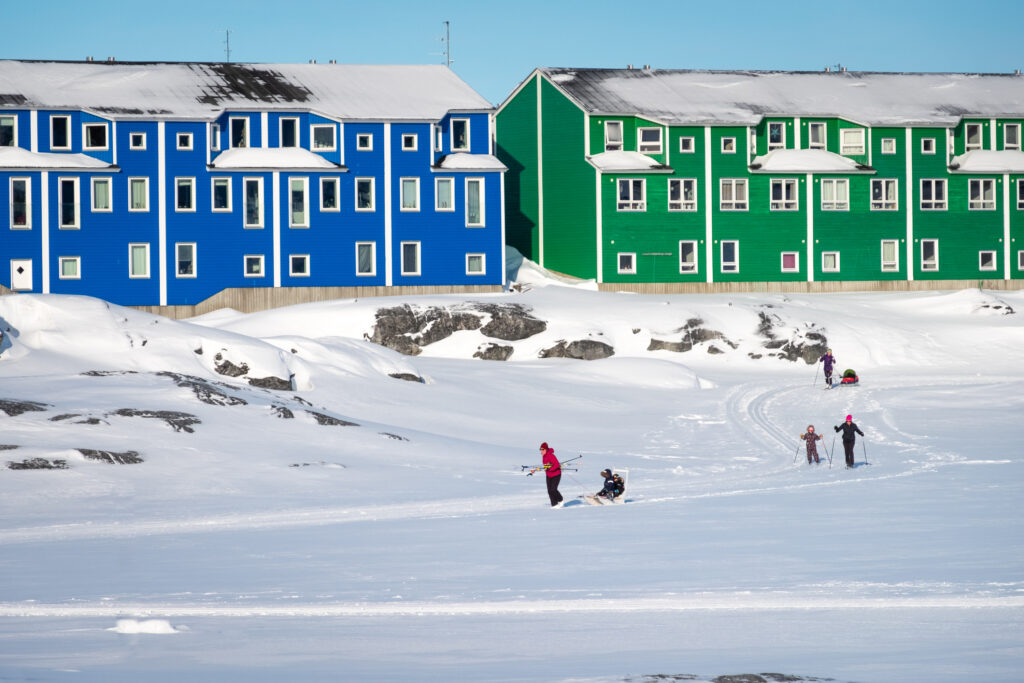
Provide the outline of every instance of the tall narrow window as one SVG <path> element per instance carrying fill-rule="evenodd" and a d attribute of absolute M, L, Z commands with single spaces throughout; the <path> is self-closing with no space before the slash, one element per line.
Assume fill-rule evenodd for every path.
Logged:
<path fill-rule="evenodd" d="M 13 147 L 17 145 L 17 117 L 8 115 L 0 115 L 0 147 Z"/>
<path fill-rule="evenodd" d="M 447 212 L 454 211 L 454 183 L 452 178 L 435 178 L 435 210 Z"/>
<path fill-rule="evenodd" d="M 244 227 L 249 228 L 263 228 L 263 183 L 261 178 L 245 178 L 243 182 L 245 201 L 245 206 Z"/>
<path fill-rule="evenodd" d="M 112 183 L 111 178 L 101 177 L 94 177 L 91 182 L 92 196 L 92 211 L 97 212 L 109 212 L 112 210 L 111 197 L 111 187 Z"/>
<path fill-rule="evenodd" d="M 333 124 L 318 124 L 312 126 L 312 150 L 321 152 L 332 151 L 336 150 L 335 133 L 336 128 Z"/>
<path fill-rule="evenodd" d="M 786 131 L 784 122 L 768 122 L 768 150 L 783 149 L 786 147 Z"/>
<path fill-rule="evenodd" d="M 684 179 L 668 179 L 668 211 L 697 211 L 696 184 L 696 179 L 692 178 Z"/>
<path fill-rule="evenodd" d="M 439 152 L 443 151 L 443 131 L 441 126 L 437 124 L 433 124 L 434 151 Z"/>
<path fill-rule="evenodd" d="M 849 186 L 848 179 L 831 178 L 821 180 L 821 209 L 824 211 L 845 211 L 849 210 Z"/>
<path fill-rule="evenodd" d="M 922 179 L 920 184 L 921 188 L 920 199 L 920 206 L 921 210 L 946 210 L 947 206 L 946 199 L 946 179 Z"/>
<path fill-rule="evenodd" d="M 106 123 L 87 123 L 83 125 L 83 149 L 88 150 L 105 150 L 108 146 L 107 133 L 108 127 Z"/>
<path fill-rule="evenodd" d="M 622 150 L 623 144 L 622 121 L 606 121 L 604 125 L 605 139 L 605 151 L 617 151 Z"/>
<path fill-rule="evenodd" d="M 1019 178 L 1017 182 L 1017 210 L 1024 210 L 1024 183 Z"/>
<path fill-rule="evenodd" d="M 67 150 L 71 148 L 71 138 L 70 134 L 71 122 L 70 116 L 64 115 L 53 115 L 50 119 L 51 136 L 50 139 L 50 148 L 54 150 Z"/>
<path fill-rule="evenodd" d="M 356 272 L 357 276 L 374 276 L 376 263 L 375 256 L 375 242 L 357 242 L 355 246 L 356 252 Z"/>
<path fill-rule="evenodd" d="M 994 179 L 969 179 L 969 196 L 968 206 L 969 210 L 996 210 L 995 189 L 995 183 Z"/>
<path fill-rule="evenodd" d="M 149 243 L 134 243 L 129 245 L 129 277 L 134 279 L 139 278 L 149 278 Z"/>
<path fill-rule="evenodd" d="M 725 211 L 745 211 L 748 209 L 747 198 L 747 179 L 732 179 L 726 178 L 720 180 L 720 210 Z"/>
<path fill-rule="evenodd" d="M 483 180 L 478 178 L 466 179 L 466 223 L 467 227 L 481 227 L 485 226 L 484 207 Z"/>
<path fill-rule="evenodd" d="M 965 150 L 969 151 L 977 149 L 982 149 L 983 145 L 983 138 L 982 134 L 983 128 L 982 124 L 978 123 L 967 123 L 965 126 Z"/>
<path fill-rule="evenodd" d="M 470 151 L 470 124 L 469 119 L 457 118 L 451 119 L 452 151 Z"/>
<path fill-rule="evenodd" d="M 221 125 L 216 123 L 211 123 L 209 130 L 209 145 L 211 151 L 219 151 L 221 148 L 220 134 L 221 134 Z"/>
<path fill-rule="evenodd" d="M 374 178 L 355 178 L 356 211 L 374 211 Z"/>
<path fill-rule="evenodd" d="M 178 243 L 175 245 L 176 257 L 176 277 L 183 278 L 193 278 L 197 276 L 196 267 L 196 243 Z"/>
<path fill-rule="evenodd" d="M 404 276 L 416 276 L 421 274 L 420 261 L 420 242 L 402 242 L 400 246 L 401 262 L 401 274 Z"/>
<path fill-rule="evenodd" d="M 289 223 L 290 227 L 309 227 L 308 206 L 308 178 L 289 178 L 289 196 L 290 216 Z"/>
<path fill-rule="evenodd" d="M 212 211 L 217 212 L 231 212 L 231 179 L 226 177 L 216 177 L 212 179 Z"/>
<path fill-rule="evenodd" d="M 922 239 L 920 243 L 921 253 L 921 271 L 938 271 L 939 267 L 938 252 L 938 239 Z"/>
<path fill-rule="evenodd" d="M 144 177 L 136 177 L 128 179 L 129 193 L 129 211 L 148 211 L 148 189 L 149 179 Z"/>
<path fill-rule="evenodd" d="M 321 178 L 320 187 L 320 207 L 321 211 L 340 211 L 339 196 L 339 178 L 326 178 Z"/>
<path fill-rule="evenodd" d="M 738 263 L 738 241 L 732 240 L 724 240 L 720 242 L 721 273 L 735 273 L 739 271 Z"/>
<path fill-rule="evenodd" d="M 618 180 L 617 186 L 618 188 L 617 211 L 646 211 L 645 193 L 646 179 L 627 179 L 623 178 Z"/>
<path fill-rule="evenodd" d="M 797 180 L 793 178 L 785 178 L 781 179 L 771 179 L 770 184 L 770 210 L 775 211 L 794 211 L 798 209 L 798 189 Z"/>
<path fill-rule="evenodd" d="M 60 178 L 58 184 L 59 196 L 58 200 L 60 208 L 59 215 L 59 228 L 78 228 L 80 212 L 79 195 L 79 178 Z"/>
<path fill-rule="evenodd" d="M 419 178 L 401 178 L 400 182 L 401 192 L 401 202 L 400 211 L 419 211 Z"/>
<path fill-rule="evenodd" d="M 651 154 L 661 154 L 663 150 L 662 139 L 662 128 L 658 127 L 642 127 L 637 129 L 637 148 L 640 153 Z"/>
<path fill-rule="evenodd" d="M 881 270 L 884 272 L 897 272 L 899 269 L 899 240 L 881 240 Z"/>
<path fill-rule="evenodd" d="M 698 251 L 697 253 L 698 242 L 692 241 L 679 241 L 679 272 L 682 274 L 690 274 L 698 272 Z"/>
<path fill-rule="evenodd" d="M 280 147 L 285 148 L 299 147 L 299 138 L 298 129 L 299 119 L 292 117 L 282 117 L 280 120 Z"/>
<path fill-rule="evenodd" d="M 10 183 L 11 220 L 10 225 L 12 229 L 31 229 L 31 178 L 11 178 Z"/>
<path fill-rule="evenodd" d="M 810 149 L 826 149 L 826 122 L 812 122 L 808 124 L 809 135 L 808 144 Z"/>
<path fill-rule="evenodd" d="M 230 144 L 231 148 L 245 148 L 249 146 L 248 118 L 244 117 L 233 117 L 229 119 L 230 133 Z"/>
<path fill-rule="evenodd" d="M 195 205 L 194 178 L 175 178 L 175 210 L 181 212 L 191 212 L 195 210 Z"/>
<path fill-rule="evenodd" d="M 1020 135 L 1021 127 L 1019 123 L 1006 123 L 1003 132 L 1004 137 L 1003 142 L 1003 150 L 1021 150 L 1021 139 Z"/>
<path fill-rule="evenodd" d="M 896 179 L 871 179 L 871 210 L 898 210 L 898 183 Z"/>

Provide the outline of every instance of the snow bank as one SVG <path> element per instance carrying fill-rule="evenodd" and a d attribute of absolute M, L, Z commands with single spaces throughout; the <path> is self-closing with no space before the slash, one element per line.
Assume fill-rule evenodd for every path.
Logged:
<path fill-rule="evenodd" d="M 130 619 L 119 619 L 116 626 L 106 630 L 121 634 L 131 634 L 164 635 L 180 633 L 181 631 L 173 627 L 167 620 L 159 619 L 142 620 Z"/>

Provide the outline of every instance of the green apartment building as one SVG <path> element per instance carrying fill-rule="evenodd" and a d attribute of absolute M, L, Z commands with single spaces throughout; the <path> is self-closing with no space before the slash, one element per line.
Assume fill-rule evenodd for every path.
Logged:
<path fill-rule="evenodd" d="M 538 68 L 502 103 L 496 115 L 496 152 L 509 169 L 506 179 L 507 242 L 548 269 L 581 278 L 593 278 L 605 288 L 644 291 L 704 291 L 761 288 L 812 290 L 972 287 L 1019 288 L 1024 280 L 1024 77 L 1019 74 L 965 74 L 658 70 Z"/>

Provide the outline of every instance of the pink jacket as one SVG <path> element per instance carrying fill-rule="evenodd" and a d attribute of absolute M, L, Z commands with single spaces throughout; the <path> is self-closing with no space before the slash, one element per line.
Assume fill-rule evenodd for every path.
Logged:
<path fill-rule="evenodd" d="M 547 477 L 550 478 L 561 474 L 560 463 L 556 457 L 553 449 L 548 448 L 542 458 L 542 463 L 547 467 L 546 471 Z"/>

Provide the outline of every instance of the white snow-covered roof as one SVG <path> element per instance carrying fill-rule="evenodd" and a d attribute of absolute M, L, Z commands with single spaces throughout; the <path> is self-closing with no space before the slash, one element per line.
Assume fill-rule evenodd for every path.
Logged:
<path fill-rule="evenodd" d="M 617 150 L 599 153 L 587 157 L 587 161 L 602 173 L 617 173 L 640 172 L 644 173 L 659 172 L 671 172 L 671 168 L 651 157 L 638 152 Z"/>
<path fill-rule="evenodd" d="M 778 149 L 754 158 L 750 165 L 751 171 L 757 173 L 841 173 L 845 174 L 856 173 L 871 173 L 872 169 L 846 157 L 821 149 Z"/>
<path fill-rule="evenodd" d="M 74 153 L 63 154 L 57 153 L 37 153 L 18 147 L 0 147 L 0 168 L 7 169 L 104 169 L 112 168 L 112 165 L 106 162 L 84 154 Z"/>
<path fill-rule="evenodd" d="M 317 154 L 301 148 L 235 148 L 224 151 L 211 161 L 212 168 L 226 170 L 275 169 L 342 169 L 338 165 Z"/>
<path fill-rule="evenodd" d="M 543 68 L 538 71 L 580 105 L 585 112 L 600 115 L 637 115 L 668 124 L 717 124 L 754 125 L 766 116 L 839 117 L 874 126 L 952 125 L 964 117 L 1024 118 L 1024 76 L 1007 74 L 832 72 L 724 71 L 640 69 L 591 69 Z"/>
<path fill-rule="evenodd" d="M 263 64 L 159 62 L 71 62 L 0 60 L 0 109 L 54 109 L 85 110 L 115 119 L 147 118 L 212 119 L 225 110 L 265 110 L 312 111 L 344 120 L 438 120 L 450 111 L 490 110 L 493 106 L 444 65 Z"/>
<path fill-rule="evenodd" d="M 998 151 L 990 150 L 973 150 L 961 155 L 955 156 L 951 161 L 949 167 L 952 172 L 967 173 L 1024 173 L 1024 155 L 1021 151 L 1009 150 Z"/>
<path fill-rule="evenodd" d="M 447 155 L 435 166 L 435 170 L 470 171 L 508 171 L 507 167 L 494 155 L 486 154 L 472 154 L 459 152 Z"/>

